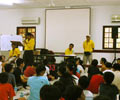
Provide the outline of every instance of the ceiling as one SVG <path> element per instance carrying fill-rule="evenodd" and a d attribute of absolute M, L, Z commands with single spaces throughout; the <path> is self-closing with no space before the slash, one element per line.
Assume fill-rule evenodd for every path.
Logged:
<path fill-rule="evenodd" d="M 74 7 L 89 6 L 93 6 L 108 5 L 116 5 L 116 6 L 120 5 L 120 0 L 22 0 L 22 3 L 14 3 L 12 6 L 8 5 L 10 6 L 6 5 L 0 5 L 0 8 L 50 8 L 65 7 Z"/>

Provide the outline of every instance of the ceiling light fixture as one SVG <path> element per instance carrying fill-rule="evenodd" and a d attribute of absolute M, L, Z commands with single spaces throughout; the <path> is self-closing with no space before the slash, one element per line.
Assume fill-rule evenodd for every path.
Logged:
<path fill-rule="evenodd" d="M 24 1 L 22 0 L 0 0 L 0 5 L 13 5 L 15 3 L 20 3 Z"/>

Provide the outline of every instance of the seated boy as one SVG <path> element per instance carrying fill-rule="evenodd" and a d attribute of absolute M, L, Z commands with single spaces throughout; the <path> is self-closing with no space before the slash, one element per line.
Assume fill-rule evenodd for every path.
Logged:
<path fill-rule="evenodd" d="M 1 73 L 0 74 L 0 100 L 13 100 L 13 96 L 15 96 L 15 93 L 13 88 L 11 84 L 7 83 L 8 81 L 8 74 L 5 72 Z"/>
<path fill-rule="evenodd" d="M 108 96 L 111 100 L 116 100 L 116 97 L 119 92 L 117 87 L 116 86 L 112 84 L 112 82 L 114 79 L 114 74 L 111 72 L 105 72 L 103 76 L 104 76 L 104 79 L 105 83 L 100 85 L 100 89 L 99 94 L 104 96 Z"/>

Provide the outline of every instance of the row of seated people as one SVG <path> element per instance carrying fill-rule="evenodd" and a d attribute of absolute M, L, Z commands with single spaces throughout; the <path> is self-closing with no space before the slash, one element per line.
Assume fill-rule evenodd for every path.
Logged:
<path fill-rule="evenodd" d="M 93 60 L 90 67 L 88 69 L 88 76 L 84 76 L 85 71 L 83 70 L 85 69 L 83 65 L 82 66 L 82 62 L 79 58 L 71 59 L 67 60 L 59 64 L 58 69 L 55 68 L 54 63 L 53 65 L 49 65 L 47 61 L 45 59 L 44 64 L 33 64 L 32 66 L 28 66 L 23 72 L 24 63 L 23 59 L 19 58 L 16 62 L 17 66 L 14 70 L 13 67 L 11 64 L 5 64 L 4 69 L 6 73 L 3 72 L 0 76 L 0 86 L 1 92 L 4 88 L 5 90 L 9 89 L 9 87 L 7 83 L 7 85 L 4 84 L 8 82 L 13 85 L 12 86 L 11 88 L 16 86 L 22 85 L 25 87 L 26 85 L 30 86 L 30 93 L 29 100 L 40 100 L 39 92 L 41 88 L 45 85 L 49 85 L 51 83 L 48 81 L 52 80 L 57 79 L 57 82 L 55 82 L 60 90 L 62 91 L 61 98 L 61 99 L 65 99 L 67 100 L 65 96 L 64 95 L 64 91 L 66 91 L 68 86 L 72 86 L 76 85 L 80 87 L 83 90 L 87 89 L 93 93 L 98 93 L 102 95 L 108 96 L 112 98 L 112 100 L 114 100 L 116 99 L 116 95 L 119 93 L 119 89 L 117 85 L 120 82 L 118 76 L 117 78 L 115 72 L 119 71 L 120 65 L 118 64 L 114 64 L 112 67 L 112 64 L 106 61 L 105 63 L 104 61 L 104 66 L 102 66 L 102 71 L 104 72 L 101 72 L 97 66 L 98 62 L 96 59 Z M 11 90 L 10 92 L 12 93 L 4 93 L 5 91 L 1 93 L 0 93 L 3 98 L 13 97 L 15 95 L 13 89 L 10 89 Z M 8 75 L 8 81 L 7 78 L 3 78 L 4 76 L 3 73 L 5 74 L 7 73 Z M 111 83 L 115 81 L 116 84 L 117 82 L 116 86 Z M 87 95 L 88 92 L 83 92 L 84 95 Z M 5 96 L 2 95 L 7 95 Z M 85 96 L 80 96 L 83 97 Z M 83 100 L 85 99 L 80 99 Z M 82 82 L 81 80 L 82 78 Z"/>

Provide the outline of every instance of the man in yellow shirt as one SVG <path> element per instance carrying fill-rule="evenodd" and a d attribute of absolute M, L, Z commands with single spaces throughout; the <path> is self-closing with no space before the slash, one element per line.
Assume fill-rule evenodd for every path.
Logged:
<path fill-rule="evenodd" d="M 12 48 L 9 53 L 8 61 L 14 61 L 18 58 L 20 57 L 20 51 L 18 47 L 17 49 L 17 45 L 14 43 L 12 43 Z"/>
<path fill-rule="evenodd" d="M 65 55 L 69 55 L 73 54 L 73 52 L 74 44 L 70 43 L 72 44 L 69 44 L 69 49 L 68 47 L 65 51 Z"/>
<path fill-rule="evenodd" d="M 23 40 L 24 44 L 23 42 L 24 48 L 24 53 L 23 57 L 25 65 L 25 69 L 27 66 L 32 66 L 33 62 L 34 62 L 33 53 L 34 48 L 35 44 L 35 41 L 33 35 L 31 33 L 27 33 L 26 36 L 26 38 L 24 42 Z"/>
<path fill-rule="evenodd" d="M 83 44 L 84 53 L 83 60 L 83 64 L 86 65 L 87 63 L 88 60 L 90 65 L 92 61 L 92 53 L 94 49 L 94 42 L 90 39 L 90 35 L 88 35 L 87 34 L 86 39 Z"/>

